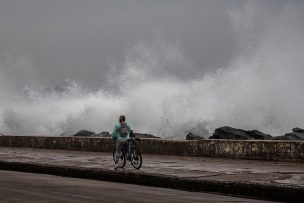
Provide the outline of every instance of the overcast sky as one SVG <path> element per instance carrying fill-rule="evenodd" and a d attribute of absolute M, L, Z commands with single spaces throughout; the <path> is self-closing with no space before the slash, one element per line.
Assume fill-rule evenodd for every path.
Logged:
<path fill-rule="evenodd" d="M 20 89 L 27 85 L 34 85 L 44 87 L 63 85 L 66 79 L 75 80 L 83 86 L 97 88 L 103 87 L 109 79 L 105 80 L 114 65 L 116 73 L 125 68 L 126 57 L 140 58 L 140 53 L 134 52 L 134 47 L 143 44 L 162 55 L 163 45 L 177 47 L 183 63 L 177 60 L 176 64 L 168 64 L 161 67 L 166 71 L 156 71 L 150 70 L 150 77 L 157 77 L 167 75 L 183 80 L 189 80 L 201 76 L 207 72 L 228 66 L 231 61 L 244 52 L 251 52 L 256 43 L 267 24 L 287 5 L 295 5 L 299 8 L 303 7 L 303 1 L 285 1 L 281 0 L 265 1 L 215 0 L 182 1 L 174 0 L 163 1 L 159 0 L 148 1 L 144 0 L 116 0 L 112 1 L 90 0 L 86 1 L 80 0 L 0 0 L 0 73 L 8 80 L 13 81 L 10 86 Z M 247 13 L 250 19 L 241 27 L 235 27 L 231 21 L 231 14 L 236 9 Z M 242 14 L 245 19 L 247 14 Z"/>
<path fill-rule="evenodd" d="M 50 1 L 38 0 L 0 0 L 0 68 L 13 80 L 20 85 L 27 84 L 29 80 L 46 86 L 61 85 L 65 79 L 75 80 L 86 85 L 97 87 L 103 85 L 105 74 L 109 68 L 109 61 L 115 63 L 118 69 L 121 68 L 127 52 L 139 43 L 159 43 L 178 44 L 187 60 L 191 61 L 192 65 L 185 76 L 182 72 L 167 72 L 179 78 L 187 79 L 195 76 L 197 72 L 201 72 L 205 70 L 225 66 L 238 52 L 234 31 L 231 26 L 228 14 L 231 9 L 241 6 L 241 1 L 235 0 L 177 1 L 165 1 L 155 0 L 151 1 L 137 0 L 108 1 L 92 0 L 54 0 Z M 274 1 L 273 5 L 280 4 L 280 1 Z"/>

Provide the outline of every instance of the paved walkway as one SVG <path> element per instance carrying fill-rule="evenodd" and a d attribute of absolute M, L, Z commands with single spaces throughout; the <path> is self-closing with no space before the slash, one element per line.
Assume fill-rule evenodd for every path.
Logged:
<path fill-rule="evenodd" d="M 117 183 L 91 180 L 61 177 L 57 176 L 36 174 L 5 171 L 0 171 L 0 195 L 2 203 L 16 202 L 39 202 L 43 203 L 60 202 L 67 202 L 75 203 L 88 202 L 92 203 L 96 202 L 109 203 L 137 203 L 141 202 L 150 203 L 182 203 L 187 202 L 191 203 L 208 202 L 218 202 L 222 203 L 227 202 L 250 203 L 265 203 L 268 201 L 263 201 L 234 197 L 196 192 L 197 193 L 161 188 L 151 187 Z"/>
<path fill-rule="evenodd" d="M 260 183 L 277 185 L 304 187 L 304 164 L 295 162 L 262 161 L 250 160 L 242 160 L 200 157 L 185 157 L 163 156 L 143 155 L 143 168 L 139 171 L 133 169 L 131 165 L 127 162 L 126 169 L 120 169 L 137 173 L 152 173 L 188 178 L 193 178 L 201 180 L 207 180 L 228 181 Z M 112 155 L 108 153 L 72 151 L 22 148 L 4 148 L 0 147 L 0 161 L 30 163 L 49 164 L 59 166 L 72 166 L 99 169 L 113 169 Z"/>

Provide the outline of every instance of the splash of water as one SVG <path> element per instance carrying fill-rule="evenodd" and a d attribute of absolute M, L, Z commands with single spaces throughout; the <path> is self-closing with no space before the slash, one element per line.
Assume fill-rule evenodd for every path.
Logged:
<path fill-rule="evenodd" d="M 0 128 L 3 133 L 56 135 L 64 133 L 72 134 L 81 129 L 88 129 L 97 132 L 105 130 L 110 130 L 120 114 L 125 114 L 130 124 L 136 131 L 150 133 L 165 137 L 183 137 L 185 132 L 190 131 L 200 135 L 209 136 L 215 128 L 226 125 L 247 129 L 257 129 L 274 135 L 278 135 L 288 131 L 293 127 L 304 125 L 304 95 L 302 89 L 304 82 L 303 78 L 304 50 L 304 28 L 291 23 L 294 18 L 289 7 L 287 8 L 267 26 L 260 35 L 254 35 L 258 37 L 250 51 L 243 47 L 245 39 L 238 35 L 243 52 L 228 66 L 207 74 L 194 73 L 197 77 L 192 80 L 184 80 L 177 75 L 169 74 L 173 72 L 186 72 L 193 65 L 184 56 L 181 46 L 163 43 L 159 44 L 140 43 L 127 53 L 124 63 L 123 72 L 116 72 L 114 65 L 108 76 L 109 89 L 118 89 L 115 93 L 101 88 L 97 91 L 89 91 L 83 88 L 75 81 L 68 80 L 65 86 L 43 90 L 31 87 L 24 88 L 23 95 L 8 95 L 8 88 L 0 87 L 1 95 L 7 95 L 7 99 L 2 99 L 0 109 Z M 244 18 L 243 10 L 231 11 L 232 23 L 236 30 L 245 32 L 244 36 L 248 36 L 251 28 L 256 26 L 248 26 L 250 15 Z M 155 75 L 164 75 L 156 78 Z"/>

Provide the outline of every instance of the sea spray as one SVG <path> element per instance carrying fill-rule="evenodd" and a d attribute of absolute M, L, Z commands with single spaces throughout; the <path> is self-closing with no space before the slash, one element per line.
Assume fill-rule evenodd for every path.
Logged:
<path fill-rule="evenodd" d="M 140 42 L 127 50 L 125 58 L 122 63 L 111 62 L 106 85 L 96 90 L 87 89 L 74 80 L 67 80 L 64 85 L 45 88 L 35 84 L 25 84 L 22 91 L 15 90 L 12 86 L 14 78 L 1 67 L 0 84 L 1 99 L 0 104 L 0 129 L 2 133 L 13 134 L 70 135 L 82 129 L 98 132 L 106 130 L 111 131 L 120 114 L 125 114 L 130 125 L 135 131 L 150 133 L 163 137 L 184 138 L 185 134 L 190 131 L 206 137 L 211 134 L 215 128 L 228 125 L 238 128 L 249 129 L 256 129 L 274 135 L 279 135 L 289 131 L 296 126 L 302 126 L 304 122 L 304 97 L 303 90 L 304 82 L 303 78 L 304 72 L 304 27 L 301 19 L 303 11 L 292 4 L 286 6 L 279 12 L 268 15 L 267 10 L 259 16 L 268 17 L 263 19 L 253 13 L 261 8 L 261 4 L 249 3 L 244 7 L 230 11 L 231 23 L 231 29 L 235 29 L 235 39 L 238 44 L 239 54 L 228 64 L 224 67 L 216 67 L 214 71 L 205 71 L 204 67 L 194 69 L 195 63 L 185 56 L 182 46 L 182 42 L 173 44 L 158 39 L 153 42 Z M 187 79 L 182 77 L 189 71 Z M 115 70 L 119 64 L 123 67 Z"/>

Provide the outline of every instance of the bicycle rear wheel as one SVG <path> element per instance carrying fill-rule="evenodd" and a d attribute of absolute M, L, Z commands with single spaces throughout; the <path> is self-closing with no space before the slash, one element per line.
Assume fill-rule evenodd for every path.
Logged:
<path fill-rule="evenodd" d="M 140 152 L 141 151 L 135 150 L 137 149 L 132 149 L 131 154 L 130 152 L 131 158 L 131 165 L 136 169 L 140 169 L 142 165 L 142 156 Z"/>

